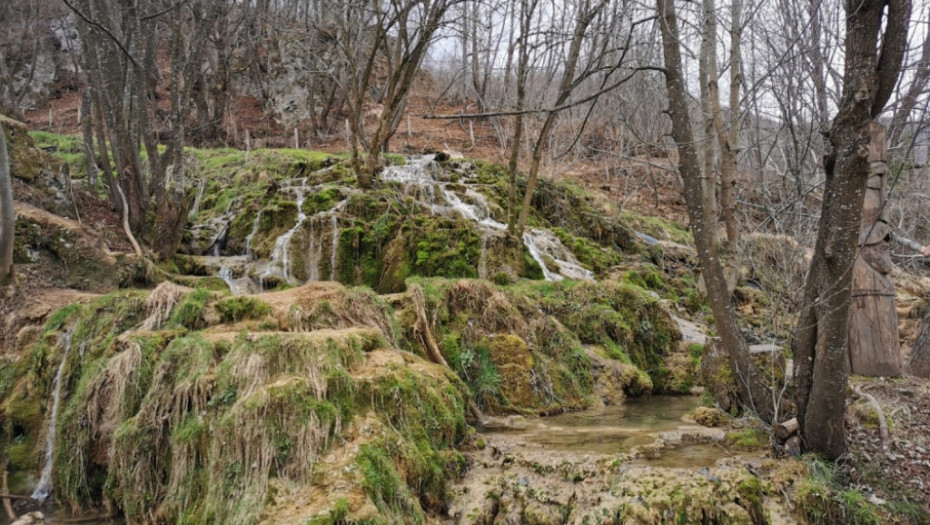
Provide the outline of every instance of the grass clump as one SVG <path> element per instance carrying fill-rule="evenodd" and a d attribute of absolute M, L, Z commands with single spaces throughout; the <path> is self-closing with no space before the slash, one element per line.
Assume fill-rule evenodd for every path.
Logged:
<path fill-rule="evenodd" d="M 728 432 L 726 436 L 726 443 L 733 448 L 748 450 L 768 447 L 770 439 L 767 433 L 754 428 L 746 428 L 744 429 Z"/>
<path fill-rule="evenodd" d="M 225 323 L 236 323 L 243 320 L 250 319 L 259 319 L 271 313 L 271 307 L 259 299 L 247 296 L 238 296 L 229 298 L 216 302 L 215 307 Z"/>

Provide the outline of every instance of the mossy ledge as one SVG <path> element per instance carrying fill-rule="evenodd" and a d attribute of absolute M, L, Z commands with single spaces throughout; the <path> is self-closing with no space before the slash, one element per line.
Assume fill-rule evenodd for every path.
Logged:
<path fill-rule="evenodd" d="M 56 499 L 75 508 L 107 507 L 122 513 L 132 523 L 278 523 L 276 499 L 285 487 L 309 487 L 330 476 L 325 458 L 342 457 L 347 468 L 346 499 L 327 498 L 302 505 L 300 522 L 338 515 L 352 521 L 423 523 L 427 512 L 442 512 L 446 482 L 464 472 L 464 460 L 455 448 L 466 436 L 464 385 L 449 371 L 394 347 L 390 314 L 373 294 L 330 285 L 289 290 L 290 298 L 267 294 L 259 299 L 229 299 L 220 294 L 165 283 L 152 293 L 124 291 L 105 296 L 86 306 L 72 305 L 52 315 L 29 356 L 18 363 L 15 375 L 2 382 L 0 413 L 0 458 L 18 472 L 38 472 L 44 450 L 48 400 L 54 374 L 64 354 L 60 332 L 71 330 L 71 345 L 61 382 L 62 403 L 57 426 L 54 478 Z M 375 428 L 380 431 L 349 451 L 349 437 Z M 249 331 L 241 321 L 267 316 L 266 330 Z M 340 307 L 302 311 L 310 302 Z M 29 480 L 24 478 L 16 489 L 26 490 Z M 282 313 L 282 304 L 296 305 Z"/>

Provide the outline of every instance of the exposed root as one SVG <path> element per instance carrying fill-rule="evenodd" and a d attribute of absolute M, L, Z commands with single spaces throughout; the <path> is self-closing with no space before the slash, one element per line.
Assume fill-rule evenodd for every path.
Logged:
<path fill-rule="evenodd" d="M 414 329 L 426 350 L 428 356 L 431 361 L 447 368 L 449 367 L 440 350 L 430 327 L 426 313 L 425 302 L 422 288 L 418 283 L 410 286 L 410 293 L 417 319 Z M 469 410 L 473 416 L 480 422 L 486 421 L 486 417 L 474 401 L 469 398 L 468 403 Z"/>
<path fill-rule="evenodd" d="M 870 394 L 864 392 L 857 386 L 851 386 L 855 396 L 866 400 L 876 412 L 879 428 L 882 446 L 882 450 L 885 452 L 889 452 L 891 443 L 887 424 L 883 410 L 875 397 Z"/>
<path fill-rule="evenodd" d="M 145 257 L 131 230 L 129 223 L 129 217 L 128 204 L 124 193 L 119 184 L 115 184 L 122 202 L 122 225 L 125 233 L 137 256 L 141 259 L 145 259 Z"/>
<path fill-rule="evenodd" d="M 3 506 L 8 516 L 11 521 L 16 520 L 17 516 L 12 508 L 10 500 L 13 499 L 9 493 L 8 495 L 8 472 L 4 467 L 0 476 L 2 480 L 2 485 L 0 485 L 0 490 L 3 490 L 1 495 Z"/>

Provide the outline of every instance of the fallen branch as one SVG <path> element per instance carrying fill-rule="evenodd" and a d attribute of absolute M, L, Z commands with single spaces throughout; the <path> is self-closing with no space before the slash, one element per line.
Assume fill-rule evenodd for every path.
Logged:
<path fill-rule="evenodd" d="M 415 324 L 414 329 L 418 334 L 426 350 L 427 355 L 430 360 L 435 363 L 450 369 L 448 364 L 442 355 L 430 328 L 426 313 L 425 302 L 422 286 L 415 284 L 410 286 L 410 296 L 412 300 L 417 320 Z M 469 410 L 476 419 L 480 422 L 484 422 L 486 418 L 481 410 L 473 400 L 468 399 L 468 404 Z"/>
<path fill-rule="evenodd" d="M 899 243 L 908 248 L 913 250 L 919 254 L 924 247 L 923 245 L 916 241 L 908 238 L 896 233 L 892 233 L 892 238 Z"/>
<path fill-rule="evenodd" d="M 857 386 L 853 386 L 852 389 L 855 395 L 860 398 L 864 399 L 869 402 L 873 409 L 876 411 L 883 451 L 888 452 L 890 449 L 890 440 L 889 433 L 883 410 L 875 397 L 870 394 L 864 392 Z"/>
<path fill-rule="evenodd" d="M 6 500 L 25 501 L 32 504 L 39 504 L 42 503 L 32 497 L 13 494 L 5 493 L 0 493 L 0 499 Z"/>

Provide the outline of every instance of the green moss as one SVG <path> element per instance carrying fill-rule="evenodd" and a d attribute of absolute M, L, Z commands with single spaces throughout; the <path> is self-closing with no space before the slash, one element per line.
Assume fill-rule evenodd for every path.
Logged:
<path fill-rule="evenodd" d="M 572 251 L 578 261 L 585 267 L 590 269 L 596 274 L 602 274 L 614 266 L 621 264 L 623 258 L 617 251 L 606 248 L 584 237 L 572 235 L 562 228 L 554 228 L 553 231 L 564 245 Z"/>
<path fill-rule="evenodd" d="M 795 500 L 799 511 L 807 522 L 813 525 L 840 523 L 863 525 L 876 525 L 883 522 L 881 515 L 873 504 L 869 503 L 860 491 L 852 489 L 843 489 L 839 487 L 835 466 L 829 463 L 814 459 L 809 461 L 810 476 L 796 483 Z"/>
<path fill-rule="evenodd" d="M 83 138 L 78 135 L 63 135 L 37 130 L 28 132 L 35 143 L 35 147 L 49 152 L 51 156 L 70 166 L 72 178 L 86 178 L 86 168 Z"/>
<path fill-rule="evenodd" d="M 382 447 L 377 447 L 370 444 L 365 444 L 360 447 L 357 463 L 363 479 L 363 486 L 366 492 L 381 512 L 407 517 L 409 523 L 420 524 L 425 523 L 425 516 L 406 484 L 398 472 L 392 460 Z"/>
<path fill-rule="evenodd" d="M 750 428 L 728 432 L 726 436 L 726 443 L 730 446 L 740 449 L 754 449 L 767 447 L 769 443 L 769 435 L 761 430 Z"/>
<path fill-rule="evenodd" d="M 196 329 L 201 328 L 203 323 L 202 318 L 203 312 L 207 301 L 210 297 L 210 291 L 201 288 L 193 291 L 186 295 L 172 310 L 168 323 L 185 327 L 189 329 Z"/>
<path fill-rule="evenodd" d="M 338 498 L 333 504 L 333 506 L 323 515 L 312 518 L 307 521 L 306 525 L 340 525 L 347 522 L 349 512 L 348 503 L 345 498 Z"/>
<path fill-rule="evenodd" d="M 243 320 L 250 319 L 259 319 L 271 312 L 271 307 L 259 299 L 253 297 L 243 296 L 237 296 L 222 300 L 216 303 L 215 307 L 220 314 L 224 322 L 229 323 L 236 323 Z"/>
<path fill-rule="evenodd" d="M 666 240 L 688 246 L 693 245 L 693 239 L 689 230 L 677 221 L 672 221 L 659 217 L 643 215 L 632 211 L 624 211 L 621 215 L 624 222 L 628 224 L 633 228 L 650 236 L 662 240 Z"/>

